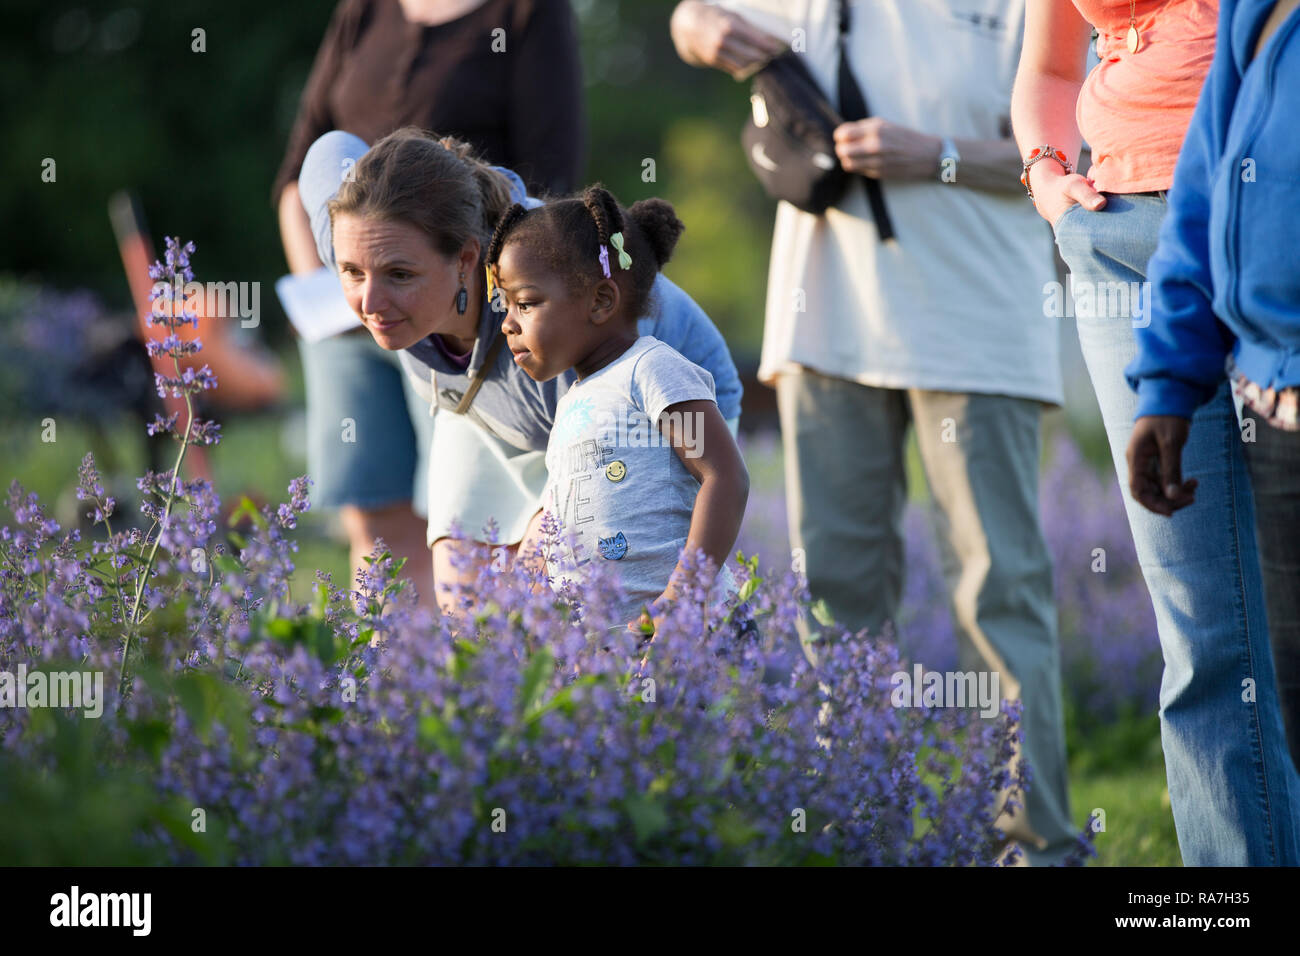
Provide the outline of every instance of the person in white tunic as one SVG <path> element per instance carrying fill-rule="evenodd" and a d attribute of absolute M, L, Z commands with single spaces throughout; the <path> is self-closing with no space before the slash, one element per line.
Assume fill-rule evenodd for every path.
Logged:
<path fill-rule="evenodd" d="M 1023 748 L 1034 777 L 1025 812 L 1000 822 L 1034 865 L 1058 862 L 1073 846 L 1066 772 L 1057 624 L 1050 558 L 1040 526 L 1037 495 L 1041 413 L 1063 401 L 1056 320 L 1044 316 L 1042 287 L 1054 279 L 1051 238 L 1019 186 L 1020 158 L 1009 128 L 1009 102 L 1023 27 L 1024 0 L 876 0 L 848 3 L 847 61 L 874 115 L 838 126 L 834 139 L 842 167 L 879 181 L 895 235 L 882 243 L 860 179 L 822 216 L 781 202 L 776 212 L 759 378 L 776 388 L 784 443 L 790 532 L 814 596 L 823 599 L 838 624 L 875 631 L 896 625 L 903 581 L 906 435 L 913 427 L 931 493 L 965 668 L 998 672 L 1004 697 L 1023 700 Z M 672 34 L 682 59 L 747 78 L 768 58 L 788 47 L 805 54 L 804 63 L 835 105 L 841 7 L 839 0 L 721 0 L 715 3 L 683 2 L 673 11 Z"/>

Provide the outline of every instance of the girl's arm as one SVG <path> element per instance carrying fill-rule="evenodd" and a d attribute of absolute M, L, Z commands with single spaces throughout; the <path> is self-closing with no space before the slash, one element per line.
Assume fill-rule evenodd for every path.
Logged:
<path fill-rule="evenodd" d="M 735 544 L 744 514 L 749 490 L 749 476 L 739 449 L 716 404 L 707 400 L 693 400 L 668 406 L 659 420 L 659 427 L 686 468 L 701 484 L 695 503 L 686 546 L 687 554 L 701 548 L 720 569 L 726 563 Z M 675 584 L 671 580 L 660 600 L 676 598 Z M 680 426 L 689 417 L 693 426 L 688 429 Z M 682 569 L 680 562 L 673 575 L 674 580 Z"/>
<path fill-rule="evenodd" d="M 1029 0 L 1026 7 L 1024 41 L 1011 103 L 1012 125 L 1022 157 L 1038 146 L 1049 144 L 1063 150 L 1073 165 L 1077 163 L 1082 141 L 1075 119 L 1076 105 L 1085 75 L 1086 53 L 1091 28 L 1069 0 Z M 1039 214 L 1053 225 L 1069 206 L 1078 203 L 1093 211 L 1105 206 L 1105 200 L 1080 173 L 1066 174 L 1057 162 L 1046 160 L 1033 164 L 1029 176 Z"/>

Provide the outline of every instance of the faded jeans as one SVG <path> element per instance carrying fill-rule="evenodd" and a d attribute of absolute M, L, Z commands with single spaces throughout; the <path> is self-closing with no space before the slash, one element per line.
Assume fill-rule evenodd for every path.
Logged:
<path fill-rule="evenodd" d="M 1147 511 L 1129 495 L 1126 453 L 1138 402 L 1122 374 L 1137 352 L 1134 323 L 1149 320 L 1142 314 L 1101 315 L 1109 308 L 1096 308 L 1076 317 L 1082 350 L 1100 406 L 1140 563 L 1154 607 L 1165 666 L 1159 695 L 1161 732 L 1171 805 L 1185 865 L 1295 865 L 1300 863 L 1300 779 L 1288 756 L 1267 631 L 1251 488 L 1234 404 L 1226 377 L 1213 399 L 1196 410 L 1182 460 L 1182 476 L 1198 478 L 1195 503 L 1166 518 Z M 1107 205 L 1097 213 L 1072 205 L 1054 224 L 1057 245 L 1072 275 L 1077 306 L 1083 289 L 1093 290 L 1095 304 L 1104 300 L 1102 283 L 1143 283 L 1167 204 L 1163 194 L 1106 195 Z"/>

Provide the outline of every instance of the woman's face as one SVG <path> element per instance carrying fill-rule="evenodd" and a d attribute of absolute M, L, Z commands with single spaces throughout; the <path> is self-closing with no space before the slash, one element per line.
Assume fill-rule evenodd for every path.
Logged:
<path fill-rule="evenodd" d="M 459 256 L 445 257 L 432 247 L 423 231 L 405 222 L 381 220 L 345 214 L 334 217 L 333 242 L 344 294 L 349 304 L 381 347 L 389 351 L 408 348 L 431 334 L 472 335 L 477 323 L 478 309 L 469 310 L 462 316 L 454 308 L 457 294 L 468 274 L 468 267 L 477 261 L 478 244 L 473 241 Z"/>

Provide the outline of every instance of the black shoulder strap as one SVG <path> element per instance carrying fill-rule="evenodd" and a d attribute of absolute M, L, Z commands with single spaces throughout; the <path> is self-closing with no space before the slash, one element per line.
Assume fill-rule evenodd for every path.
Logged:
<path fill-rule="evenodd" d="M 852 74 L 847 58 L 847 40 L 851 24 L 848 0 L 839 0 L 838 37 L 839 62 L 838 73 L 838 92 L 840 115 L 846 120 L 864 119 L 870 116 L 864 95 Z M 885 205 L 880 181 L 869 177 L 860 177 L 863 181 L 881 242 L 894 238 L 892 223 Z"/>

